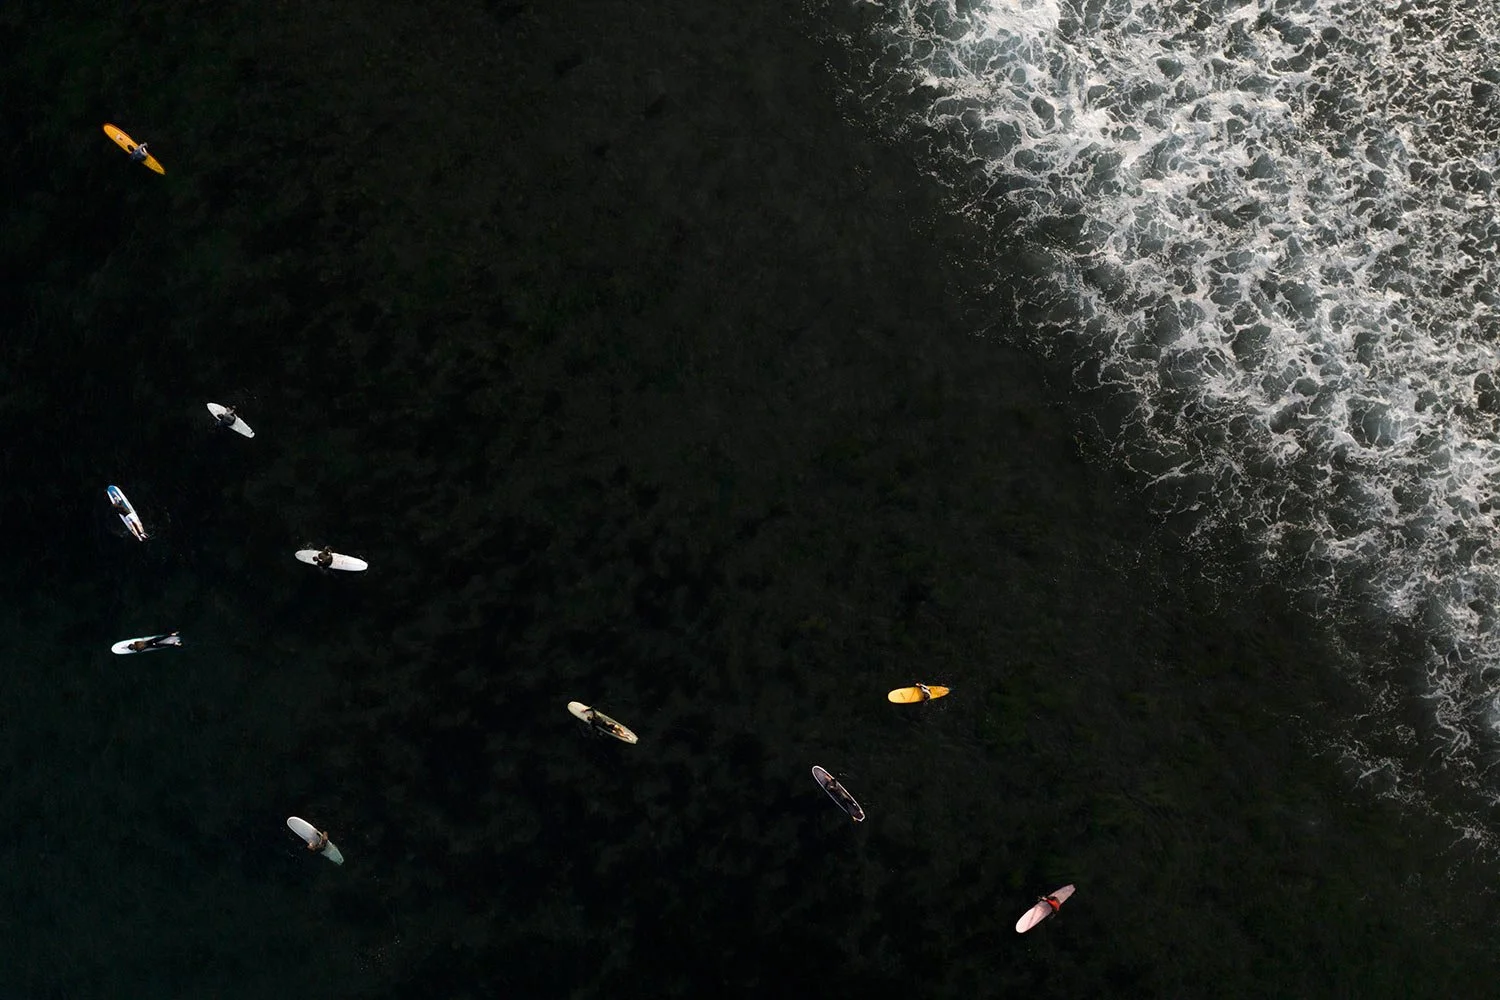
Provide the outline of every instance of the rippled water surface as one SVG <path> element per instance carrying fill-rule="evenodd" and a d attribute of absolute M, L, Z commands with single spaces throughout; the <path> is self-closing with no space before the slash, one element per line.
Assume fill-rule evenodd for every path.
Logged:
<path fill-rule="evenodd" d="M 1076 358 L 1079 386 L 1105 388 L 1115 403 L 1100 428 L 1116 459 L 1146 473 L 1160 508 L 1184 516 L 1208 546 L 1232 536 L 1249 544 L 1255 560 L 1354 640 L 1355 674 L 1374 694 L 1371 715 L 1321 736 L 1350 756 L 1359 775 L 1404 798 L 1429 798 L 1424 777 L 1464 786 L 1479 796 L 1447 804 L 1457 814 L 1493 802 L 1500 783 L 1489 778 L 1500 684 L 1495 487 L 1500 477 L 1500 386 L 1496 377 L 1496 148 L 1500 138 L 1495 7 L 1471 4 L 1061 2 L 1001 0 L 983 3 L 862 3 L 868 27 L 845 40 L 866 59 L 848 78 L 849 90 L 893 131 L 922 141 L 933 176 L 950 189 L 952 209 L 989 225 L 997 247 L 1023 246 L 1062 318 L 1037 330 L 1042 347 Z"/>

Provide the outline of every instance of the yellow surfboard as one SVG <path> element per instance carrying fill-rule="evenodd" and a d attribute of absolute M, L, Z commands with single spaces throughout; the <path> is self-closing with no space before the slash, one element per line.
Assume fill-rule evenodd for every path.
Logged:
<path fill-rule="evenodd" d="M 130 136 L 112 124 L 103 124 L 103 132 L 127 153 L 134 153 L 139 146 Z M 165 171 L 161 163 L 152 156 L 148 154 L 142 162 L 150 169 L 159 174 L 164 175 Z"/>
<path fill-rule="evenodd" d="M 942 697 L 949 694 L 950 689 L 943 686 L 926 686 L 924 691 L 924 686 L 912 686 L 893 690 L 888 693 L 888 700 L 893 703 L 900 704 L 908 704 L 921 702 Z"/>

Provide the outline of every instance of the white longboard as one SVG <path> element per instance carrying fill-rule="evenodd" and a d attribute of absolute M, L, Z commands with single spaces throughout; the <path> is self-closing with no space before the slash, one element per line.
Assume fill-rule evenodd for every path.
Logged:
<path fill-rule="evenodd" d="M 112 652 L 118 655 L 128 655 L 158 651 L 165 648 L 178 646 L 182 646 L 182 639 L 174 633 L 162 636 L 146 636 L 122 640 L 113 644 L 111 648 Z M 143 643 L 157 637 L 161 640 L 160 644 L 138 649 L 129 648 L 135 643 Z"/>
<path fill-rule="evenodd" d="M 333 552 L 330 568 L 337 570 L 350 571 L 365 571 L 368 567 L 368 563 L 362 559 Z M 297 551 L 295 555 L 298 560 L 311 565 L 318 565 L 317 558 L 320 554 L 319 550 L 306 549 Z"/>
<path fill-rule="evenodd" d="M 231 429 L 247 438 L 255 438 L 255 431 L 242 419 L 236 414 L 232 423 L 228 424 Z M 217 422 L 219 417 L 227 412 L 227 408 L 217 403 L 210 402 L 205 405 Z"/>
<path fill-rule="evenodd" d="M 117 486 L 109 485 L 106 492 L 113 508 L 132 535 L 138 540 L 143 542 L 149 537 L 139 516 L 126 496 Z"/>
<path fill-rule="evenodd" d="M 568 711 L 579 719 L 623 742 L 635 745 L 638 741 L 637 735 L 632 731 L 612 718 L 580 702 L 572 701 L 568 703 Z"/>
<path fill-rule="evenodd" d="M 825 791 L 850 817 L 855 822 L 863 822 L 865 815 L 863 809 L 842 784 L 821 766 L 813 766 L 811 771 L 816 780 Z"/>
<path fill-rule="evenodd" d="M 1017 933 L 1025 933 L 1057 911 L 1046 899 L 1041 899 L 1020 917 L 1015 926 Z M 1070 884 L 1055 890 L 1050 896 L 1059 906 L 1068 900 L 1075 890 L 1075 886 Z"/>
<path fill-rule="evenodd" d="M 340 850 L 330 840 L 326 840 L 326 834 L 319 831 L 307 821 L 295 816 L 290 816 L 286 821 L 288 828 L 298 835 L 311 848 L 316 848 L 320 841 L 324 842 L 318 851 L 334 863 L 341 865 L 345 862 Z"/>

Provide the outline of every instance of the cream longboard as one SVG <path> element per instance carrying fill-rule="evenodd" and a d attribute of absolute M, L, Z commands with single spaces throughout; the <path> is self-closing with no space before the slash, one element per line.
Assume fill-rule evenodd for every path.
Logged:
<path fill-rule="evenodd" d="M 139 516 L 124 493 L 117 486 L 109 485 L 106 492 L 113 508 L 127 528 L 136 539 L 143 542 L 149 537 Z"/>
<path fill-rule="evenodd" d="M 293 815 L 286 820 L 287 826 L 303 840 L 310 849 L 318 850 L 321 854 L 336 864 L 342 865 L 344 861 L 343 856 L 336 846 L 328 839 L 326 834 L 318 830 L 308 822 Z"/>
<path fill-rule="evenodd" d="M 1025 933 L 1055 913 L 1061 906 L 1075 892 L 1075 886 L 1070 884 L 1056 890 L 1049 896 L 1040 900 L 1022 915 L 1015 925 L 1016 933 Z"/>
<path fill-rule="evenodd" d="M 166 635 L 148 636 L 122 640 L 112 645 L 111 651 L 118 655 L 131 655 L 137 653 L 148 653 L 171 647 L 180 647 L 183 641 L 175 632 Z M 141 648 L 132 648 L 133 644 L 140 643 L 144 644 L 154 639 L 159 640 L 157 644 L 145 646 Z"/>
<path fill-rule="evenodd" d="M 247 438 L 255 438 L 255 431 L 237 414 L 233 416 L 232 422 L 225 426 Z M 219 418 L 227 412 L 227 408 L 217 403 L 210 402 L 205 405 L 218 423 L 223 423 Z"/>
<path fill-rule="evenodd" d="M 365 571 L 368 567 L 368 563 L 362 559 L 333 552 L 331 562 L 328 568 L 350 572 Z M 296 551 L 295 556 L 298 560 L 311 565 L 320 566 L 317 558 L 320 554 L 319 550 L 305 549 Z"/>
<path fill-rule="evenodd" d="M 637 735 L 632 731 L 612 718 L 580 702 L 572 701 L 567 704 L 570 713 L 598 730 L 606 733 L 623 742 L 635 745 L 638 741 Z"/>
<path fill-rule="evenodd" d="M 813 775 L 823 789 L 851 818 L 855 822 L 862 822 L 865 817 L 864 811 L 859 804 L 837 779 L 820 766 L 814 766 L 811 770 Z"/>
<path fill-rule="evenodd" d="M 888 692 L 888 700 L 893 703 L 900 704 L 912 704 L 944 697 L 950 692 L 949 688 L 942 686 L 926 686 L 920 684 L 912 687 L 900 688 Z"/>
<path fill-rule="evenodd" d="M 132 155 L 141 144 L 136 143 L 130 136 L 112 124 L 103 124 L 103 132 L 126 152 Z M 149 169 L 164 176 L 165 171 L 160 162 L 154 156 L 148 155 L 141 161 Z"/>

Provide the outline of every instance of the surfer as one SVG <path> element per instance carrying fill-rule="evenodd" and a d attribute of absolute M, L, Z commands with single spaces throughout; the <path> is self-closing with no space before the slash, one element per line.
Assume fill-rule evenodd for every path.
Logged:
<path fill-rule="evenodd" d="M 110 494 L 110 501 L 117 514 L 123 518 L 127 518 L 133 513 L 122 495 Z"/>
<path fill-rule="evenodd" d="M 1015 927 L 1017 933 L 1026 933 L 1039 924 L 1057 913 L 1062 905 L 1073 895 L 1076 887 L 1070 883 L 1049 894 L 1037 897 L 1035 901 L 1017 921 Z"/>
<path fill-rule="evenodd" d="M 287 826 L 303 840 L 308 850 L 316 853 L 320 853 L 334 863 L 340 865 L 344 863 L 343 855 L 329 838 L 328 833 L 320 830 L 300 817 L 293 816 L 287 818 Z"/>
<path fill-rule="evenodd" d="M 824 769 L 820 767 L 814 767 L 813 772 L 814 777 L 825 791 L 855 822 L 863 821 L 864 817 L 864 812 L 860 805 L 840 782 Z"/>
<path fill-rule="evenodd" d="M 174 630 L 173 632 L 144 639 L 136 640 L 128 644 L 127 648 L 136 653 L 149 649 L 158 648 L 168 645 L 177 645 L 178 643 L 170 641 L 178 636 L 178 631 Z"/>
<path fill-rule="evenodd" d="M 621 723 L 581 702 L 570 701 L 567 706 L 570 714 L 587 726 L 590 733 L 595 736 L 606 734 L 628 744 L 638 743 L 637 735 Z"/>
<path fill-rule="evenodd" d="M 921 693 L 923 701 L 932 700 L 932 693 L 930 689 L 927 685 L 920 683 L 916 683 L 915 686 Z"/>
<path fill-rule="evenodd" d="M 149 155 L 146 143 L 139 143 L 129 154 L 129 159 L 133 162 L 144 162 Z"/>
<path fill-rule="evenodd" d="M 841 783 L 834 778 L 826 788 L 845 810 L 852 815 L 858 810 L 857 804 Z"/>
<path fill-rule="evenodd" d="M 333 550 L 329 547 L 325 546 L 314 558 L 314 563 L 321 568 L 327 569 L 331 567 L 334 555 Z"/>
<path fill-rule="evenodd" d="M 237 419 L 235 407 L 226 407 L 221 413 L 217 414 L 215 418 L 219 426 L 224 427 L 233 427 Z"/>

